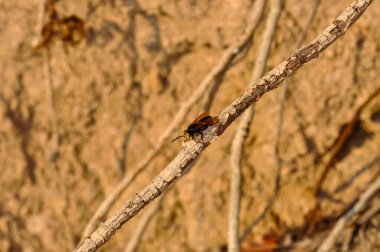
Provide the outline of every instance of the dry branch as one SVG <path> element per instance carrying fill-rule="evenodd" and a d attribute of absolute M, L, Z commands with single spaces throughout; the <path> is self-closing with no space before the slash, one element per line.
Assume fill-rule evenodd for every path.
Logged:
<path fill-rule="evenodd" d="M 125 252 L 136 252 L 143 235 L 147 228 L 150 222 L 153 218 L 160 208 L 165 195 L 162 195 L 154 204 L 149 210 L 143 217 L 140 221 L 129 242 L 125 249 Z"/>
<path fill-rule="evenodd" d="M 247 227 L 244 231 L 240 241 L 242 243 L 248 236 L 252 231 L 255 226 L 264 218 L 267 213 L 271 208 L 280 190 L 281 182 L 281 174 L 282 162 L 280 152 L 280 144 L 282 133 L 284 121 L 284 111 L 288 90 L 288 82 L 284 81 L 283 87 L 280 96 L 279 103 L 280 107 L 279 112 L 279 120 L 276 131 L 275 150 L 276 167 L 275 170 L 275 184 L 273 193 L 271 197 L 268 201 L 264 209 Z M 315 0 L 311 13 L 309 17 L 298 41 L 296 45 L 296 48 L 300 47 L 303 43 L 310 26 L 314 20 L 320 1 L 321 0 Z"/>
<path fill-rule="evenodd" d="M 107 242 L 118 229 L 140 211 L 144 207 L 156 198 L 161 194 L 188 169 L 190 165 L 209 144 L 211 140 L 215 140 L 217 136 L 209 134 L 215 133 L 220 136 L 234 120 L 235 121 L 251 104 L 260 99 L 262 95 L 278 87 L 281 82 L 304 64 L 318 57 L 320 53 L 328 47 L 338 38 L 343 35 L 346 31 L 362 14 L 373 0 L 360 0 L 353 3 L 339 15 L 337 19 L 321 34 L 311 42 L 295 52 L 287 59 L 259 80 L 251 84 L 244 93 L 240 96 L 219 115 L 219 123 L 210 128 L 207 132 L 204 143 L 189 141 L 183 144 L 183 147 L 178 155 L 174 159 L 158 176 L 154 178 L 150 184 L 144 188 L 119 209 L 118 213 L 101 224 L 99 228 L 83 241 L 76 251 L 95 251 Z M 183 104 L 181 110 L 183 110 Z"/>
<path fill-rule="evenodd" d="M 51 162 L 55 166 L 58 153 L 59 143 L 58 127 L 56 111 L 55 107 L 55 103 L 53 87 L 53 81 L 50 60 L 50 55 L 49 48 L 47 47 L 43 49 L 43 69 L 45 81 L 45 88 L 46 90 L 51 120 L 51 144 L 50 142 L 51 147 L 49 157 Z"/>
<path fill-rule="evenodd" d="M 44 23 L 45 15 L 46 7 L 47 9 L 48 0 L 40 0 L 38 10 L 37 21 L 35 29 L 35 35 L 31 43 L 31 47 L 36 48 L 41 42 L 43 40 L 42 33 Z"/>
<path fill-rule="evenodd" d="M 340 134 L 334 143 L 329 154 L 325 160 L 327 160 L 323 168 L 320 176 L 316 184 L 315 191 L 316 196 L 322 189 L 323 184 L 326 179 L 336 160 L 340 152 L 341 152 L 345 145 L 350 139 L 354 131 L 355 127 L 360 121 L 360 116 L 363 111 L 370 103 L 373 100 L 380 94 L 380 86 L 375 89 L 373 93 L 371 93 L 365 101 L 356 109 L 354 114 L 350 120 L 345 126 Z"/>
<path fill-rule="evenodd" d="M 239 233 L 241 188 L 241 173 L 242 167 L 241 167 L 244 149 L 244 144 L 247 137 L 249 129 L 253 116 L 254 106 L 251 106 L 243 116 L 236 131 L 231 147 L 231 167 L 232 171 L 231 180 L 230 203 L 229 218 L 228 243 L 228 252 L 236 252 L 240 251 Z M 282 5 L 281 0 L 272 0 L 270 6 L 271 9 L 267 21 L 261 44 L 258 49 L 258 53 L 255 60 L 255 64 L 251 78 L 251 82 L 253 82 L 260 78 L 263 74 L 266 66 L 266 62 L 268 57 L 273 36 L 276 28 Z M 261 5 L 264 6 L 264 1 Z"/>
<path fill-rule="evenodd" d="M 322 190 L 323 185 L 329 173 L 333 167 L 336 161 L 338 156 L 351 138 L 355 128 L 360 121 L 360 116 L 362 112 L 368 105 L 373 100 L 380 94 L 380 87 L 378 87 L 369 97 L 358 107 L 350 120 L 343 128 L 341 132 L 337 138 L 334 142 L 328 154 L 324 158 L 321 164 L 322 170 L 314 189 L 314 195 L 318 200 L 318 195 Z M 312 233 L 314 231 L 314 227 L 317 220 L 316 218 L 321 201 L 317 200 L 316 204 L 310 212 L 308 219 L 308 233 Z"/>
<path fill-rule="evenodd" d="M 121 194 L 153 160 L 160 152 L 173 134 L 176 129 L 182 122 L 194 104 L 195 104 L 208 92 L 205 90 L 213 90 L 213 86 L 217 79 L 221 77 L 231 65 L 236 58 L 248 45 L 259 22 L 259 17 L 254 13 L 258 10 L 253 9 L 252 13 L 249 14 L 247 25 L 248 25 L 241 36 L 237 39 L 236 43 L 230 46 L 225 52 L 221 59 L 202 81 L 191 97 L 183 103 L 180 106 L 179 110 L 169 126 L 165 129 L 167 130 L 161 134 L 153 149 L 148 152 L 141 160 L 133 170 L 133 174 L 124 177 L 106 198 L 97 209 L 86 226 L 82 234 L 81 239 L 82 240 L 90 234 L 107 213 L 116 200 Z"/>
<path fill-rule="evenodd" d="M 48 47 L 42 49 L 42 56 L 43 74 L 45 81 L 45 86 L 50 116 L 51 130 L 51 136 L 50 151 L 49 156 L 52 163 L 55 167 L 55 162 L 58 154 L 59 142 L 58 127 L 57 120 L 53 87 L 53 82 L 51 66 L 50 59 L 50 52 Z M 31 44 L 32 48 L 36 48 L 43 40 L 43 31 L 44 21 L 47 15 L 46 14 L 48 8 L 51 3 L 50 0 L 40 0 L 38 10 L 37 21 L 35 29 L 35 34 Z"/>
<path fill-rule="evenodd" d="M 367 203 L 370 199 L 380 188 L 380 177 L 378 177 L 365 191 L 365 192 L 361 194 L 359 199 L 356 203 L 344 216 L 340 218 L 328 236 L 323 242 L 321 246 L 319 247 L 318 252 L 324 252 L 331 251 L 339 235 L 343 230 L 345 225 L 354 215 L 358 213 L 365 207 Z"/>

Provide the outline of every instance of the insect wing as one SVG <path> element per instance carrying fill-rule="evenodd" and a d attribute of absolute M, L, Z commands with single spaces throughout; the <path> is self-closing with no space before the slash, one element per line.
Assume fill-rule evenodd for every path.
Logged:
<path fill-rule="evenodd" d="M 218 122 L 218 117 L 214 117 L 208 116 L 208 117 L 202 120 L 201 122 L 207 124 L 205 125 L 211 126 Z"/>
<path fill-rule="evenodd" d="M 208 115 L 209 116 L 207 116 L 203 118 L 197 123 L 191 125 L 195 125 L 195 130 L 198 132 L 205 130 L 208 126 L 211 126 L 218 122 L 218 117 L 212 117 Z"/>
<path fill-rule="evenodd" d="M 207 119 L 205 118 L 210 117 L 209 112 L 205 112 L 203 113 L 196 118 L 191 124 L 195 124 L 201 121 Z"/>
<path fill-rule="evenodd" d="M 215 125 L 215 123 L 212 117 L 210 115 L 210 117 L 206 119 L 201 121 L 202 122 L 197 123 L 195 127 L 197 131 L 201 131 L 208 127 L 208 126 L 212 126 L 214 123 Z"/>
<path fill-rule="evenodd" d="M 197 123 L 195 127 L 196 131 L 196 132 L 200 132 L 206 129 L 209 125 L 205 122 L 200 122 L 198 123 Z"/>

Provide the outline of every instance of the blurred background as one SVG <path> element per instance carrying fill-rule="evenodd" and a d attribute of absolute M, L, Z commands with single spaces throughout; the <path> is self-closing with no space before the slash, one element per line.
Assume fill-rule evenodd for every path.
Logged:
<path fill-rule="evenodd" d="M 225 58 L 247 31 L 258 0 L 166 0 L 90 0 L 74 1 L 52 0 L 0 1 L 0 162 L 0 251 L 71 251 L 77 246 L 91 218 L 101 204 L 125 178 L 131 179 L 128 186 L 117 195 L 102 221 L 117 211 L 123 203 L 151 181 L 173 158 L 181 147 L 181 141 L 171 143 L 198 115 L 207 110 L 216 116 L 241 93 L 250 81 L 260 47 L 271 5 L 267 0 L 257 26 L 232 60 L 224 64 Z M 255 103 L 253 120 L 243 147 L 240 222 L 241 233 L 262 214 L 241 245 L 241 251 L 314 251 L 336 223 L 353 205 L 370 184 L 380 176 L 380 3 L 375 0 L 353 27 L 315 60 L 302 67 L 286 81 L 287 93 L 282 99 L 284 84 Z M 235 121 L 222 136 L 202 153 L 188 173 L 170 188 L 160 201 L 151 204 L 123 227 L 100 251 L 126 251 L 139 226 L 144 227 L 136 246 L 129 251 L 226 251 L 227 246 L 231 167 L 231 144 L 239 123 Z M 270 70 L 284 60 L 300 46 L 315 38 L 350 4 L 351 0 L 328 1 L 284 0 L 281 9 L 264 69 Z M 350 221 L 335 245 L 338 251 L 375 251 L 380 248 L 380 198 L 377 192 L 366 204 L 362 211 Z M 209 84 L 193 102 L 189 101 L 210 75 L 222 63 L 223 69 L 210 79 Z M 177 113 L 184 110 L 184 104 L 191 104 L 182 118 Z M 281 177 L 279 188 L 275 190 L 277 177 Z"/>

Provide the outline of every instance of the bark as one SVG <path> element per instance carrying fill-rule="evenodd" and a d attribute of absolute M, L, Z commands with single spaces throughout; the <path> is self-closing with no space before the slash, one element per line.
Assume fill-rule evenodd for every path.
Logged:
<path fill-rule="evenodd" d="M 332 44 L 336 39 L 343 35 L 350 26 L 361 16 L 372 1 L 373 0 L 360 0 L 353 3 L 339 15 L 337 19 L 321 34 L 315 39 L 294 53 L 287 59 L 259 80 L 252 83 L 246 91 L 240 96 L 219 115 L 219 123 L 207 130 L 204 143 L 192 141 L 185 142 L 182 149 L 174 159 L 158 176 L 153 179 L 151 183 L 139 192 L 123 206 L 119 209 L 118 213 L 101 224 L 99 228 L 83 241 L 83 242 L 75 251 L 96 251 L 110 239 L 120 228 L 143 208 L 160 195 L 189 168 L 191 164 L 206 147 L 226 130 L 230 124 L 234 122 L 246 109 L 266 93 L 278 87 L 280 83 L 302 66 L 313 59 L 317 58 L 319 54 Z"/>

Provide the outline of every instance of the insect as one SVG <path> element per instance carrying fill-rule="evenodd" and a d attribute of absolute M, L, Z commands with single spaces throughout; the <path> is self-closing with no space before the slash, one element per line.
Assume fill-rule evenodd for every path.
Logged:
<path fill-rule="evenodd" d="M 211 126 L 218 122 L 218 117 L 216 116 L 214 117 L 210 116 L 208 112 L 205 112 L 200 115 L 190 124 L 186 130 L 184 130 L 183 135 L 179 136 L 172 140 L 172 142 L 182 137 L 186 140 L 183 141 L 187 141 L 194 137 L 197 134 L 201 134 L 203 137 L 202 132 L 205 130 L 210 126 Z"/>

